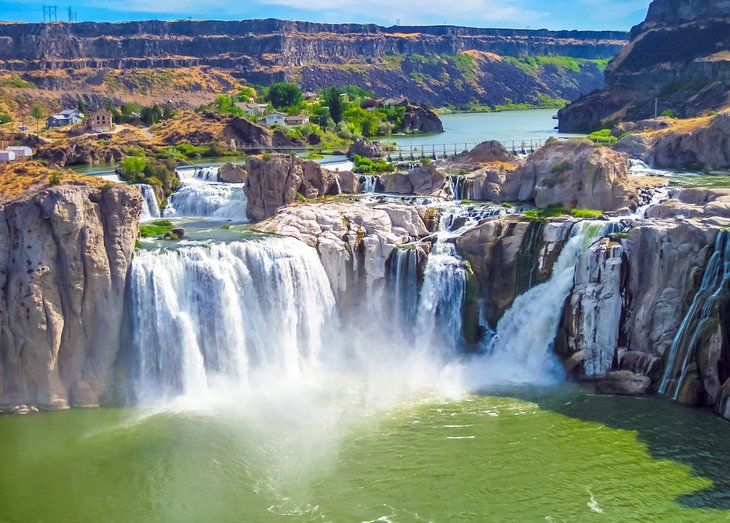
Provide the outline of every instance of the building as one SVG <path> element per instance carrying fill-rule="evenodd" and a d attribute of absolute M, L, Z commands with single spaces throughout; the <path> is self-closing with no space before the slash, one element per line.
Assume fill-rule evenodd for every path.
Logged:
<path fill-rule="evenodd" d="M 60 127 L 71 125 L 81 122 L 84 116 L 82 113 L 74 109 L 67 109 L 47 118 L 47 128 Z"/>
<path fill-rule="evenodd" d="M 3 163 L 12 162 L 16 160 L 16 156 L 14 152 L 12 151 L 4 150 L 0 150 L 0 163 Z"/>
<path fill-rule="evenodd" d="M 266 125 L 270 126 L 273 125 L 285 125 L 286 114 L 282 113 L 276 111 L 266 115 L 264 119 Z"/>
<path fill-rule="evenodd" d="M 99 109 L 91 114 L 87 122 L 88 127 L 94 132 L 100 133 L 109 132 L 113 129 L 112 113 L 105 109 Z"/>
<path fill-rule="evenodd" d="M 28 160 L 32 159 L 33 153 L 32 148 L 25 146 L 10 146 L 5 148 L 6 151 L 14 152 L 16 160 Z"/>
<path fill-rule="evenodd" d="M 287 116 L 285 119 L 285 124 L 288 126 L 299 126 L 308 124 L 310 120 L 308 116 L 302 115 L 298 115 L 294 116 Z"/>
<path fill-rule="evenodd" d="M 388 107 L 389 106 L 393 106 L 408 105 L 408 101 L 405 97 L 401 96 L 399 97 L 390 97 L 385 99 L 381 101 L 381 105 Z"/>
<path fill-rule="evenodd" d="M 251 116 L 255 116 L 263 113 L 267 110 L 268 106 L 267 104 L 251 103 L 238 102 L 233 104 L 238 108 L 244 111 L 247 115 Z"/>

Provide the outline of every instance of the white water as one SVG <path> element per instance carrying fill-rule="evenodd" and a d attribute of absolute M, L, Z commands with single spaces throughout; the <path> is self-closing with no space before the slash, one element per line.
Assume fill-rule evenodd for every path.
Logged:
<path fill-rule="evenodd" d="M 188 217 L 207 218 L 213 220 L 229 220 L 243 223 L 247 221 L 246 207 L 247 203 L 242 184 L 233 184 L 204 181 L 200 178 L 192 177 L 183 180 L 181 186 L 168 198 L 168 204 L 164 210 L 163 216 L 177 218 Z"/>
<path fill-rule="evenodd" d="M 471 384 L 476 387 L 504 383 L 526 383 L 549 384 L 560 378 L 560 371 L 551 349 L 556 335 L 564 304 L 573 284 L 574 270 L 580 255 L 597 239 L 603 236 L 611 224 L 606 222 L 583 221 L 576 224 L 553 269 L 553 274 L 547 282 L 532 288 L 517 298 L 498 323 L 495 337 L 490 340 L 486 353 L 466 369 Z"/>
<path fill-rule="evenodd" d="M 140 217 L 140 221 L 147 221 L 159 218 L 161 215 L 157 200 L 153 189 L 150 185 L 144 184 L 139 184 L 138 186 L 143 198 L 143 202 L 142 211 Z"/>
<path fill-rule="evenodd" d="M 376 175 L 360 175 L 361 191 L 363 193 L 376 193 L 379 181 L 379 177 Z"/>

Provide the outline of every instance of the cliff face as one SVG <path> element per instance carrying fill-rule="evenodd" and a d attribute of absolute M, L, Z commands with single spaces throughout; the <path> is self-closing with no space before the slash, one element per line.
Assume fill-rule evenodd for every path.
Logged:
<path fill-rule="evenodd" d="M 655 115 L 655 99 L 660 113 L 670 109 L 685 117 L 697 116 L 708 110 L 718 110 L 728 105 L 728 88 L 730 84 L 730 3 L 726 0 L 653 0 L 645 21 L 632 29 L 630 42 L 608 66 L 605 76 L 605 89 L 590 94 L 563 109 L 560 113 L 560 131 L 585 131 L 607 126 L 619 120 L 638 120 Z"/>
<path fill-rule="evenodd" d="M 140 195 L 134 188 L 118 185 L 108 187 L 81 185 L 61 185 L 25 195 L 0 207 L 0 408 L 34 404 L 42 408 L 93 407 L 109 401 L 113 367 L 119 347 L 126 277 L 134 248 L 141 203 Z"/>
<path fill-rule="evenodd" d="M 450 27 L 383 27 L 372 25 L 343 24 L 339 25 L 271 20 L 241 21 L 145 21 L 118 23 L 42 24 L 0 24 L 0 68 L 21 73 L 23 77 L 46 89 L 68 88 L 70 83 L 58 79 L 84 71 L 206 67 L 226 71 L 249 82 L 265 84 L 286 79 L 298 80 L 306 91 L 328 86 L 354 84 L 370 88 L 378 95 L 406 95 L 413 103 L 452 104 L 474 102 L 503 103 L 506 97 L 516 102 L 535 101 L 539 94 L 572 99 L 601 85 L 601 69 L 589 60 L 610 58 L 626 43 L 627 34 L 620 32 L 534 31 Z M 500 60 L 501 56 L 549 56 L 565 56 L 580 60 L 577 66 L 563 67 L 542 63 L 530 69 Z M 468 51 L 486 55 L 473 61 L 452 60 Z M 84 81 L 101 83 L 113 81 L 102 74 Z M 448 58 L 430 60 L 436 55 Z"/>

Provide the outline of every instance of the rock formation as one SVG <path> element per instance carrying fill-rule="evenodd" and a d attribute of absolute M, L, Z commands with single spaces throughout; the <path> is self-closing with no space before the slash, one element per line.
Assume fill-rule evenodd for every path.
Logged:
<path fill-rule="evenodd" d="M 611 126 L 620 120 L 638 120 L 651 117 L 658 111 L 672 110 L 684 117 L 695 117 L 709 110 L 720 110 L 727 105 L 730 65 L 727 54 L 730 47 L 730 4 L 725 0 L 653 0 L 645 21 L 632 29 L 630 42 L 609 65 L 605 75 L 605 88 L 589 94 L 559 111 L 559 127 L 562 132 L 590 131 Z"/>
<path fill-rule="evenodd" d="M 128 186 L 94 186 L 81 184 L 51 187 L 38 192 L 30 191 L 0 206 L 0 406 L 10 408 L 20 405 L 32 405 L 47 409 L 78 407 L 95 407 L 112 400 L 113 366 L 119 350 L 126 277 L 134 248 L 141 205 L 140 192 Z"/>
<path fill-rule="evenodd" d="M 227 163 L 221 167 L 218 173 L 218 180 L 222 182 L 231 183 L 244 183 L 248 177 L 246 169 L 243 166 L 231 163 Z"/>

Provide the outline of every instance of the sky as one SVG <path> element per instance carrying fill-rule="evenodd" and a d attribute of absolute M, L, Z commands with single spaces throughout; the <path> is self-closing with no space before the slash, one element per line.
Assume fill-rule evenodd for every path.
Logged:
<path fill-rule="evenodd" d="M 387 26 L 396 25 L 434 25 L 444 24 L 483 27 L 613 30 L 627 30 L 644 19 L 650 0 L 319 0 L 76 0 L 72 3 L 67 0 L 61 0 L 57 5 L 58 21 L 68 20 L 69 6 L 74 10 L 78 21 L 120 21 L 144 19 L 226 19 L 273 18 L 340 23 L 375 23 Z M 0 20 L 36 22 L 43 21 L 43 5 L 54 4 L 54 0 L 0 0 Z"/>

